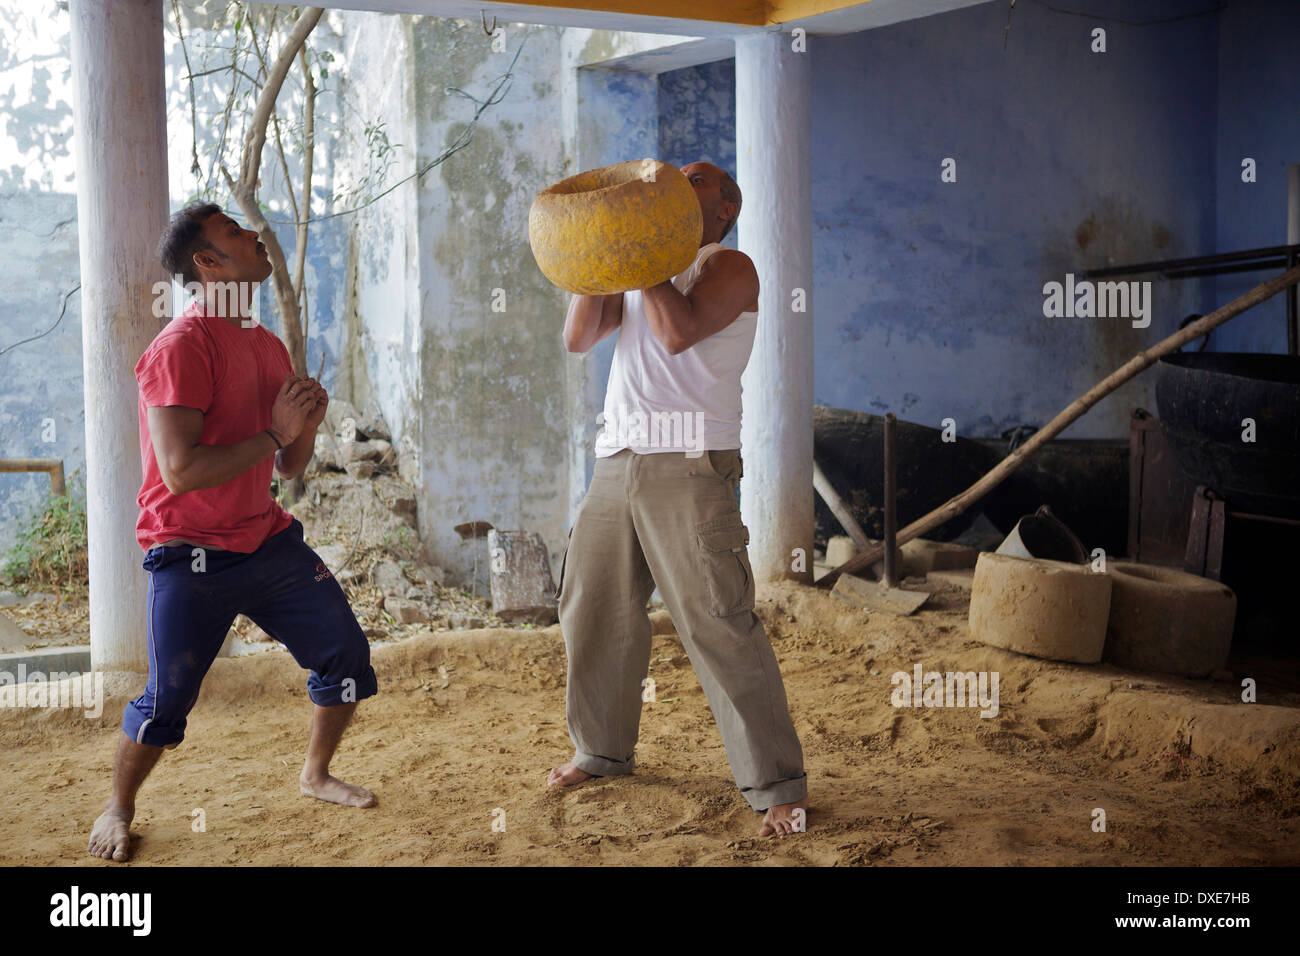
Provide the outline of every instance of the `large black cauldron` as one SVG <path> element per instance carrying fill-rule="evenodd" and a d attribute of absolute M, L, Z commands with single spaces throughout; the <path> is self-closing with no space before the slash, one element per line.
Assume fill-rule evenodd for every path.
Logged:
<path fill-rule="evenodd" d="M 1300 356 L 1256 353 L 1175 353 L 1159 360 L 1156 384 L 1157 411 L 1176 458 L 1191 478 L 1206 485 L 1239 510 L 1286 517 L 1300 517 Z M 1254 420 L 1254 442 L 1243 441 L 1245 418 Z"/>

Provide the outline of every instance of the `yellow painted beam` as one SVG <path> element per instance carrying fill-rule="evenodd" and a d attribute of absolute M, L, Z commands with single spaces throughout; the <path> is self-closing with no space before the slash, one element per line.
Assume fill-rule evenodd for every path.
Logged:
<path fill-rule="evenodd" d="M 621 14 L 697 20 L 752 26 L 767 25 L 770 3 L 766 0 L 512 0 L 520 5 L 595 11 Z"/>
<path fill-rule="evenodd" d="M 768 24 L 780 24 L 821 14 L 862 5 L 869 0 L 771 0 L 767 3 L 768 11 Z"/>
<path fill-rule="evenodd" d="M 861 5 L 865 0 L 512 0 L 519 5 L 584 10 L 633 15 L 698 20 L 749 26 L 775 25 L 824 13 Z"/>

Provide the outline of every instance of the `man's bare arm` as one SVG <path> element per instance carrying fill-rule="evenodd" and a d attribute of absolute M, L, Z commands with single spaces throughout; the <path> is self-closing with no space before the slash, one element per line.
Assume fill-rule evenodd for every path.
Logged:
<path fill-rule="evenodd" d="M 274 467 L 275 475 L 282 479 L 294 479 L 304 473 L 314 454 L 314 447 L 317 430 L 315 426 L 305 427 L 296 439 L 277 453 Z"/>
<path fill-rule="evenodd" d="M 758 275 L 749 257 L 736 250 L 722 249 L 709 258 L 688 295 L 683 296 L 669 280 L 642 291 L 645 314 L 653 332 L 669 353 L 675 356 L 729 326 L 741 314 L 757 301 L 759 289 Z"/>
<path fill-rule="evenodd" d="M 585 353 L 610 334 L 621 325 L 623 305 L 623 293 L 591 296 L 581 295 L 572 296 L 566 315 L 563 337 L 566 350 L 576 353 Z"/>
<path fill-rule="evenodd" d="M 155 455 L 163 481 L 173 494 L 213 487 L 229 481 L 253 467 L 277 450 L 276 442 L 266 431 L 259 432 L 233 445 L 205 445 L 200 443 L 204 418 L 201 410 L 182 406 L 155 406 L 147 408 L 148 424 Z"/>
<path fill-rule="evenodd" d="M 147 421 L 156 459 L 162 479 L 173 495 L 213 487 L 231 480 L 259 463 L 280 444 L 286 444 L 286 452 L 304 431 L 309 415 L 317 404 L 317 391 L 312 388 L 296 389 L 293 398 L 287 394 L 297 378 L 289 375 L 284 381 L 272 407 L 272 427 L 277 439 L 263 430 L 231 445 L 202 445 L 203 413 L 198 409 L 181 406 L 152 406 L 147 409 Z"/>

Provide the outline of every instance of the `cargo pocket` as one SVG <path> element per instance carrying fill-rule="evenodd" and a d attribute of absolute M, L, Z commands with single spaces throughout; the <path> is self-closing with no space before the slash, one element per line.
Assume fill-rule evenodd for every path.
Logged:
<path fill-rule="evenodd" d="M 739 513 L 735 512 L 722 518 L 697 525 L 697 536 L 708 594 L 710 613 L 716 617 L 725 617 L 754 609 L 755 589 L 752 570 L 747 552 L 749 533 Z"/>
<path fill-rule="evenodd" d="M 554 597 L 558 604 L 563 590 L 564 575 L 572 535 L 572 528 L 570 528 L 566 540 L 566 544 L 561 563 L 558 582 L 557 581 Z"/>

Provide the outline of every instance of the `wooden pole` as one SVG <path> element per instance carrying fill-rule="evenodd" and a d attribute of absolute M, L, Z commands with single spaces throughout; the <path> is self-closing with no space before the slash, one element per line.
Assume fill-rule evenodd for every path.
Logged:
<path fill-rule="evenodd" d="M 999 484 L 1031 455 L 1085 413 L 1101 399 L 1154 363 L 1161 357 L 1202 336 L 1236 316 L 1300 281 L 1300 266 L 1296 266 L 1246 292 L 1241 296 L 1135 356 L 1069 405 L 1025 443 L 1014 450 L 1001 462 L 966 490 L 903 529 L 898 535 L 898 544 L 909 541 L 955 517 Z M 818 587 L 831 588 L 841 574 L 853 574 L 879 561 L 885 554 L 884 545 L 877 545 L 864 551 L 816 581 Z"/>
<path fill-rule="evenodd" d="M 841 525 L 860 550 L 871 546 L 871 542 L 844 501 L 836 491 L 816 461 L 813 461 L 813 481 L 815 489 L 825 502 Z"/>

